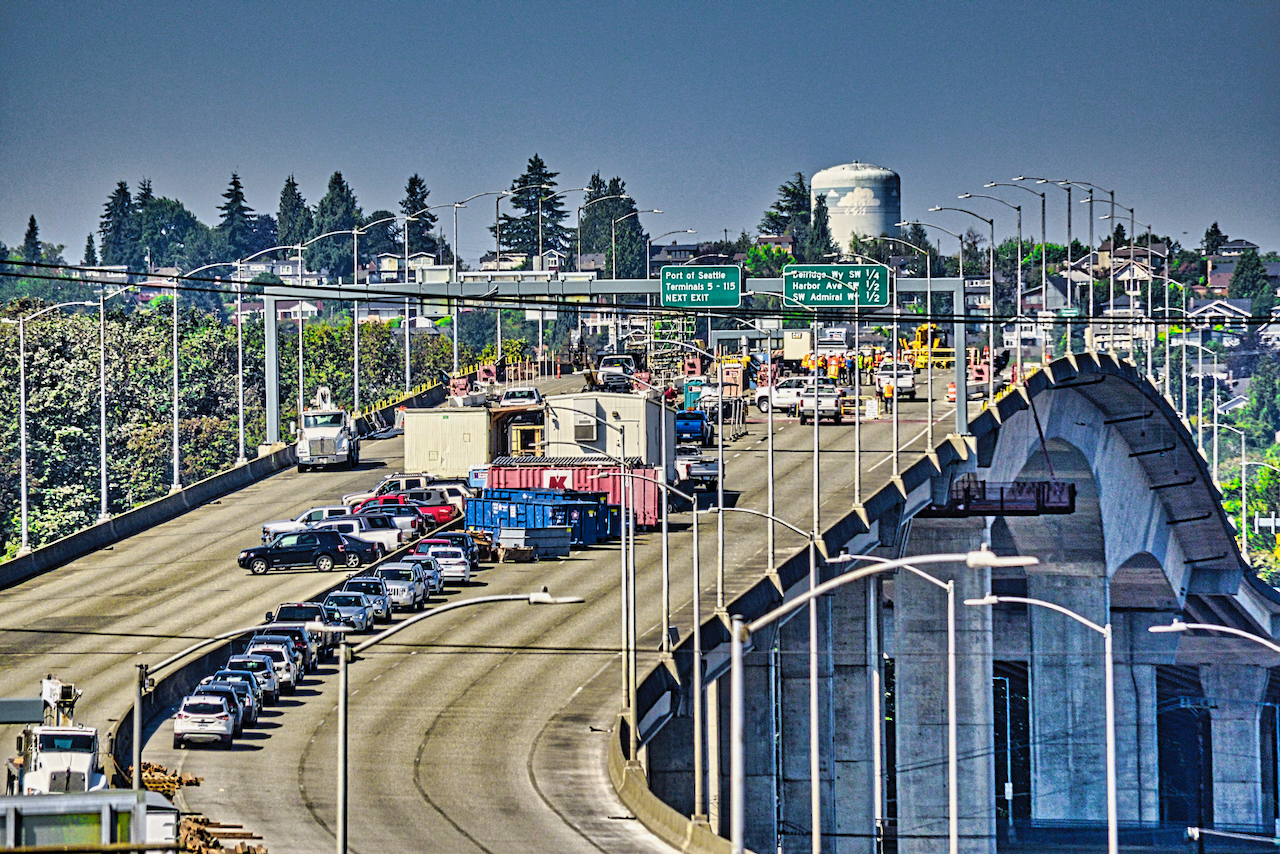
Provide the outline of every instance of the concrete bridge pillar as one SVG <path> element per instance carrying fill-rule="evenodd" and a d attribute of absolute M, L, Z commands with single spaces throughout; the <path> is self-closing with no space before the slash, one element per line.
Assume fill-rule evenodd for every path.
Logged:
<path fill-rule="evenodd" d="M 1119 819 L 1123 822 L 1158 822 L 1160 818 L 1159 805 L 1159 760 L 1156 681 L 1156 643 L 1147 628 L 1154 625 L 1167 625 L 1172 615 L 1148 612 L 1112 612 L 1115 667 L 1117 770 L 1117 802 Z"/>
<path fill-rule="evenodd" d="M 692 815 L 694 806 L 693 743 L 692 718 L 691 714 L 678 716 L 668 721 L 647 745 L 648 776 L 650 791 L 674 809 L 685 815 Z"/>
<path fill-rule="evenodd" d="M 877 714 L 883 719 L 883 687 L 877 618 L 880 596 L 878 578 L 869 578 L 840 587 L 831 594 L 833 679 L 833 708 L 836 723 L 833 742 L 834 768 L 833 791 L 836 838 L 823 847 L 828 851 L 872 854 L 876 851 L 875 754 L 882 749 L 873 732 L 872 721 Z"/>
<path fill-rule="evenodd" d="M 1272 831 L 1271 822 L 1264 819 L 1262 805 L 1262 779 L 1260 737 L 1260 702 L 1264 699 L 1269 675 L 1268 669 L 1257 664 L 1204 664 L 1200 668 L 1200 677 L 1205 694 L 1212 702 L 1210 713 L 1212 740 L 1213 810 L 1214 827 Z"/>
<path fill-rule="evenodd" d="M 747 849 L 759 852 L 776 851 L 778 830 L 778 783 L 776 723 L 777 719 L 777 670 L 772 649 L 777 630 L 770 626 L 753 636 L 753 650 L 743 656 L 744 722 L 744 839 Z"/>
<path fill-rule="evenodd" d="M 781 852 L 807 852 L 811 850 L 812 823 L 811 816 L 809 611 L 803 608 L 778 630 L 780 656 L 782 777 L 780 812 L 782 825 L 780 829 Z M 821 829 L 824 836 L 824 850 L 837 850 L 832 834 L 834 811 L 832 760 L 834 721 L 832 714 L 831 597 L 821 597 L 816 604 L 818 618 L 819 708 L 819 779 L 821 806 Z"/>
<path fill-rule="evenodd" d="M 1041 607 L 1028 607 L 1030 642 L 1032 778 L 1032 820 L 1106 822 L 1106 750 L 1104 640 L 1100 634 L 1066 616 Z M 1028 596 L 1063 605 L 1099 625 L 1109 621 L 1105 569 L 1099 562 L 1090 573 L 1054 574 L 1032 566 L 1028 572 Z"/>
<path fill-rule="evenodd" d="M 895 675 L 897 760 L 898 850 L 901 854 L 931 854 L 945 849 L 949 830 L 947 592 L 909 572 L 899 570 L 894 582 Z M 960 850 L 969 854 L 993 854 L 997 850 L 994 787 L 994 724 L 992 704 L 992 645 L 990 608 L 964 607 L 963 599 L 984 597 L 990 590 L 990 570 L 971 569 L 962 565 L 938 565 L 921 568 L 944 581 L 955 580 L 957 642 L 958 800 Z M 932 519 L 913 522 L 909 552 L 920 554 L 966 552 L 980 547 L 986 537 L 984 519 Z"/>

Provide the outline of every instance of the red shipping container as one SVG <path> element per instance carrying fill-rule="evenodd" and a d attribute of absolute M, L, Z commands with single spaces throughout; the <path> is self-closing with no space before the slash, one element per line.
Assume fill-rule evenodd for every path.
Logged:
<path fill-rule="evenodd" d="M 621 504 L 620 479 L 617 466 L 608 466 L 563 464 L 539 466 L 490 466 L 486 487 L 525 489 L 569 489 L 587 492 L 607 492 L 609 504 Z M 659 470 L 655 467 L 640 467 L 627 470 L 640 476 L 630 479 L 634 489 L 635 517 L 637 526 L 650 527 L 661 525 L 662 488 L 646 478 L 659 479 Z"/>

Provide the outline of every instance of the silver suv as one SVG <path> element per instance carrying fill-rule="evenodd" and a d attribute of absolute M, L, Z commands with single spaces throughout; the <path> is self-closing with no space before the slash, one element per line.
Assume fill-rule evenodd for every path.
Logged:
<path fill-rule="evenodd" d="M 401 561 L 382 563 L 374 572 L 376 576 L 382 578 L 386 585 L 393 607 L 418 611 L 424 608 L 428 595 L 424 573 L 418 564 Z"/>

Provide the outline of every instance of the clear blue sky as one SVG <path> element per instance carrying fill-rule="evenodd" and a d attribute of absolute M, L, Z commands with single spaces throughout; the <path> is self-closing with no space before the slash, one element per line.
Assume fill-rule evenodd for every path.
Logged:
<path fill-rule="evenodd" d="M 275 214 L 283 181 L 293 172 L 309 202 L 318 201 L 334 169 L 347 176 L 364 210 L 396 209 L 408 175 L 420 172 L 438 203 L 509 186 L 535 151 L 567 187 L 582 186 L 594 171 L 623 177 L 641 207 L 666 211 L 643 219 L 650 234 L 693 227 L 702 240 L 755 227 L 784 179 L 856 159 L 889 167 L 902 175 L 903 214 L 961 231 L 969 217 L 925 212 L 987 182 L 1032 173 L 1116 187 L 1118 200 L 1161 231 L 1194 245 L 1214 219 L 1229 234 L 1280 250 L 1280 4 L 1274 0 L 1235 2 L 1086 2 L 392 3 L 59 3 L 7 0 L 0 10 L 0 241 L 20 244 L 29 214 L 36 214 L 43 240 L 67 244 L 67 259 L 76 262 L 116 181 L 151 178 L 156 194 L 177 198 L 211 224 L 233 169 L 241 175 L 251 207 Z M 488 247 L 493 206 L 487 198 L 460 212 L 460 255 L 471 262 Z M 1065 193 L 1050 190 L 1050 240 L 1064 239 Z M 974 201 L 976 211 L 997 216 L 997 233 L 1013 233 L 1013 213 L 991 202 Z M 1075 234 L 1087 234 L 1086 206 L 1076 205 Z M 1025 192 L 1006 190 L 1007 199 L 1039 204 Z"/>

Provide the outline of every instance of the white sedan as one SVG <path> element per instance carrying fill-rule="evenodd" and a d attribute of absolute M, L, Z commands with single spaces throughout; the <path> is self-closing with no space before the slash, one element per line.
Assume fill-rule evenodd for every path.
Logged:
<path fill-rule="evenodd" d="M 469 556 L 459 548 L 437 546 L 430 549 L 429 556 L 434 559 L 440 571 L 442 578 L 470 583 L 471 567 Z"/>

